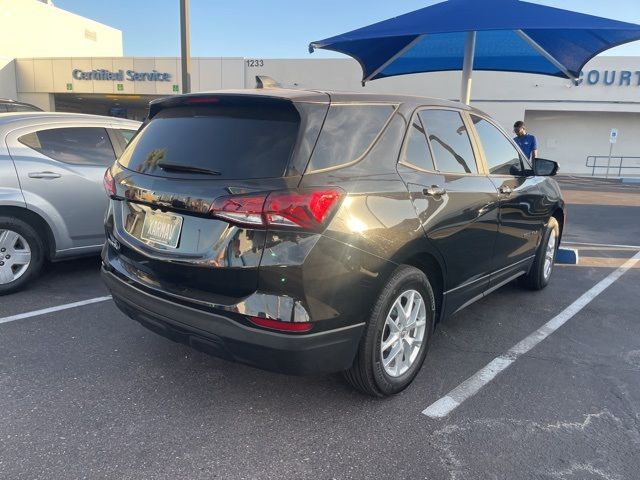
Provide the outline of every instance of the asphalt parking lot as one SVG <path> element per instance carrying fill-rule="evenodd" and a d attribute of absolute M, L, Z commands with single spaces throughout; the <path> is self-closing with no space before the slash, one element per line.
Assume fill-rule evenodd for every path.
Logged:
<path fill-rule="evenodd" d="M 629 262 L 640 250 L 640 204 L 640 186 L 566 177 L 562 182 L 569 208 L 564 244 L 580 249 L 580 264 L 558 266 L 548 289 L 533 293 L 511 283 L 438 326 L 425 366 L 411 387 L 393 398 L 378 401 L 353 391 L 339 375 L 294 377 L 269 373 L 213 358 L 155 335 L 122 315 L 109 300 L 12 320 L 16 315 L 108 295 L 98 276 L 99 259 L 93 258 L 49 266 L 44 276 L 26 291 L 0 298 L 0 479 L 209 479 L 394 478 L 427 479 L 637 479 L 640 466 L 640 262 Z M 511 364 L 441 419 L 428 416 L 422 412 L 559 315 L 567 321 L 530 349 L 516 357 L 508 353 Z M 594 287 L 613 280 L 607 288 L 596 293 Z M 581 310 L 571 307 L 581 298 Z"/>

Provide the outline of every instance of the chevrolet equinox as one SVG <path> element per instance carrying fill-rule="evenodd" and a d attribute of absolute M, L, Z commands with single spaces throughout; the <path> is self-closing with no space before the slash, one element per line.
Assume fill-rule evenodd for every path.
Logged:
<path fill-rule="evenodd" d="M 180 95 L 151 102 L 148 118 L 121 156 L 105 174 L 104 183 L 111 202 L 105 219 L 107 239 L 102 255 L 102 275 L 120 309 L 146 327 L 162 335 L 217 356 L 269 370 L 297 374 L 344 371 L 346 379 L 359 390 L 378 397 L 397 393 L 409 385 L 423 364 L 436 323 L 516 278 L 530 289 L 543 289 L 549 282 L 565 216 L 561 192 L 552 177 L 559 167 L 551 160 L 537 159 L 532 165 L 496 122 L 481 111 L 453 102 L 417 97 L 269 89 Z"/>

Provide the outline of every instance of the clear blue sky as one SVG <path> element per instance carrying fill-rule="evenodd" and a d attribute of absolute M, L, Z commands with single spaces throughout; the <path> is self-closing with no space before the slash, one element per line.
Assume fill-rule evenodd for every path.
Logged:
<path fill-rule="evenodd" d="M 331 36 L 439 2 L 432 0 L 326 0 L 319 2 L 304 0 L 191 0 L 191 55 L 200 57 L 231 56 L 254 58 L 309 58 L 307 47 L 310 42 Z M 179 0 L 54 0 L 55 6 L 123 30 L 124 54 L 128 56 L 180 56 L 179 25 Z M 537 3 L 640 24 L 640 0 L 530 0 Z M 640 56 L 640 41 L 610 50 L 607 54 Z M 317 51 L 312 57 L 341 56 L 336 53 Z"/>

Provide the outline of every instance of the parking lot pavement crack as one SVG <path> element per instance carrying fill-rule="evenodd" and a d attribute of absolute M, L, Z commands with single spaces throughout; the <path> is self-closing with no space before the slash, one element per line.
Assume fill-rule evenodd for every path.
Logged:
<path fill-rule="evenodd" d="M 582 422 L 558 422 L 541 427 L 542 430 L 551 431 L 563 429 L 570 430 L 578 430 L 583 431 L 593 423 L 593 419 L 601 419 L 606 418 L 611 420 L 621 426 L 622 422 L 619 418 L 612 414 L 609 410 L 606 409 L 594 414 L 587 414 Z"/>
<path fill-rule="evenodd" d="M 440 464 L 448 473 L 448 480 L 475 480 L 479 471 L 483 471 L 484 478 L 553 478 L 571 480 L 602 479 L 621 480 L 625 477 L 619 473 L 625 470 L 626 457 L 622 454 L 619 458 L 601 454 L 585 456 L 584 445 L 593 445 L 596 436 L 607 440 L 615 432 L 622 434 L 623 420 L 604 407 L 598 412 L 582 414 L 578 420 L 569 421 L 561 420 L 554 423 L 544 422 L 529 419 L 488 417 L 463 419 L 443 426 L 433 431 L 431 445 L 438 451 Z M 534 465 L 527 471 L 519 471 L 519 477 L 508 476 L 511 471 L 509 466 L 521 465 L 520 459 L 544 448 L 551 441 L 559 447 L 557 453 L 546 457 L 545 461 Z M 488 438 L 504 438 L 506 443 L 493 443 L 487 448 Z"/>
<path fill-rule="evenodd" d="M 571 467 L 561 470 L 552 472 L 552 477 L 560 479 L 579 479 L 581 480 L 585 478 L 585 474 L 589 474 L 590 477 L 601 478 L 607 480 L 622 480 L 621 476 L 609 473 L 597 468 L 590 464 L 582 463 L 572 463 Z"/>
<path fill-rule="evenodd" d="M 434 442 L 434 446 L 441 451 L 440 461 L 443 467 L 449 474 L 449 480 L 457 480 L 463 478 L 465 464 L 458 457 L 455 451 L 452 443 L 449 439 L 449 436 L 461 430 L 461 427 L 454 425 L 447 425 L 441 429 L 434 431 L 433 435 L 437 440 Z"/>
<path fill-rule="evenodd" d="M 630 419 L 632 425 L 626 427 L 626 431 L 634 443 L 640 445 L 640 409 L 637 404 L 631 400 L 632 396 L 627 385 L 625 384 L 621 384 L 615 377 L 606 377 L 605 381 L 609 382 L 611 386 L 610 391 L 619 401 L 619 407 Z"/>

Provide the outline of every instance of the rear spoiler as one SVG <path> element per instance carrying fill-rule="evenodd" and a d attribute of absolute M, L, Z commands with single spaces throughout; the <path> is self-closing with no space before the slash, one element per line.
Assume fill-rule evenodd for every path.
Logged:
<path fill-rule="evenodd" d="M 145 124 L 161 111 L 166 109 L 184 106 L 196 106 L 217 105 L 221 106 L 242 105 L 260 105 L 271 106 L 289 104 L 293 104 L 295 100 L 284 97 L 264 95 L 246 94 L 208 93 L 194 93 L 163 98 L 151 101 L 149 105 L 149 114 Z"/>

